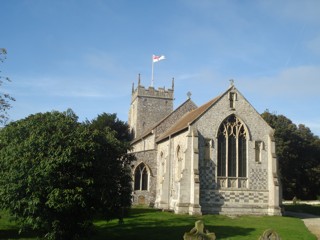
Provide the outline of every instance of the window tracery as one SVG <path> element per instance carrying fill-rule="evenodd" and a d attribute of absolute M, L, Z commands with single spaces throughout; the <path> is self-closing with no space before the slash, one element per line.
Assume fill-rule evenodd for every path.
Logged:
<path fill-rule="evenodd" d="M 241 188 L 246 187 L 247 167 L 247 133 L 244 125 L 235 115 L 231 115 L 221 124 L 218 133 L 218 169 L 217 167 L 218 184 L 220 187 L 224 187 Z"/>
<path fill-rule="evenodd" d="M 146 165 L 144 163 L 140 163 L 135 170 L 134 175 L 134 190 L 148 190 L 148 184 L 149 176 Z"/>

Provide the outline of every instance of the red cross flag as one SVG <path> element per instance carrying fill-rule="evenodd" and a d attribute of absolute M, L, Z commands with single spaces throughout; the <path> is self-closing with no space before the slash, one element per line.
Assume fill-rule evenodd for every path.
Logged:
<path fill-rule="evenodd" d="M 156 56 L 158 55 L 154 55 L 152 56 L 153 62 L 157 62 L 165 59 L 165 56 L 164 55 Z"/>

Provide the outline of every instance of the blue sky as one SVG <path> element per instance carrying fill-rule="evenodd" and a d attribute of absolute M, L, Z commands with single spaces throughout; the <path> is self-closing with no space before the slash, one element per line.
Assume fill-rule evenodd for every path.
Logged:
<path fill-rule="evenodd" d="M 141 73 L 141 83 L 147 87 L 151 85 L 151 54 L 165 55 L 167 59 L 154 64 L 154 87 L 171 87 L 171 78 L 175 77 L 175 106 L 180 105 L 187 97 L 188 90 L 192 93 L 192 99 L 197 105 L 201 105 L 223 92 L 229 87 L 229 79 L 234 79 L 236 86 L 240 91 L 261 114 L 266 108 L 271 112 L 285 115 L 297 124 L 302 123 L 308 126 L 315 134 L 320 135 L 320 0 L 242 0 L 160 0 L 4 0 L 0 0 L 1 16 L 0 27 L 1 31 L 0 46 L 7 49 L 8 54 L 6 62 L 0 65 L 2 73 L 12 78 L 12 83 L 5 84 L 1 90 L 8 92 L 17 99 L 9 113 L 12 120 L 17 120 L 34 113 L 55 110 L 63 111 L 72 108 L 81 120 L 92 119 L 103 112 L 116 113 L 120 119 L 126 121 L 130 103 L 132 83 L 137 84 L 137 74 Z"/>

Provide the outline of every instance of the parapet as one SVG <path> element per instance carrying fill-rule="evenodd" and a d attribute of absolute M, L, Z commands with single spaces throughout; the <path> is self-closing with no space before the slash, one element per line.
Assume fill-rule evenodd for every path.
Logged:
<path fill-rule="evenodd" d="M 132 101 L 133 101 L 138 97 L 160 98 L 164 99 L 173 100 L 174 98 L 174 91 L 173 89 L 169 89 L 161 88 L 155 89 L 155 88 L 150 86 L 150 87 L 146 89 L 144 86 L 140 85 L 138 85 L 138 86 L 132 93 Z"/>

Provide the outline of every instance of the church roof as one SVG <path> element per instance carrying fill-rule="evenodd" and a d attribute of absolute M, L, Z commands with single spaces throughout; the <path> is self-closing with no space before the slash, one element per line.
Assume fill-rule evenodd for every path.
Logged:
<path fill-rule="evenodd" d="M 230 87 L 222 94 L 213 99 L 194 110 L 187 113 L 170 128 L 156 139 L 156 142 L 159 142 L 167 138 L 172 135 L 176 134 L 188 128 L 190 124 L 194 123 L 199 117 L 200 117 L 213 105 L 224 95 L 232 89 L 235 89 L 233 82 Z"/>
<path fill-rule="evenodd" d="M 219 100 L 222 95 L 220 95 L 194 110 L 187 113 L 178 121 L 170 128 L 164 133 L 157 138 L 157 142 L 158 142 L 167 138 L 172 135 L 184 130 L 191 124 L 197 120 L 202 114 L 206 112 L 207 108 L 208 109 L 215 103 Z"/>
<path fill-rule="evenodd" d="M 130 143 L 133 144 L 139 141 L 149 135 L 152 134 L 154 129 L 156 128 L 167 119 L 174 114 L 181 108 L 186 104 L 191 101 L 194 105 L 195 105 L 191 99 L 189 98 L 178 107 L 173 111 L 165 117 L 159 121 L 149 129 L 144 132 L 143 134 L 136 138 Z"/>

